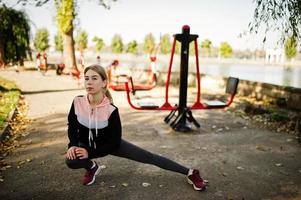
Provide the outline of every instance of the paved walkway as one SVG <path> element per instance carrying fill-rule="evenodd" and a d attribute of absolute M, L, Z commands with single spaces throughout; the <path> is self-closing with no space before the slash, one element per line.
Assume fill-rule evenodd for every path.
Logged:
<path fill-rule="evenodd" d="M 3 172 L 5 181 L 0 184 L 0 199 L 85 199 L 134 200 L 143 199 L 147 200 L 160 199 L 174 200 L 179 199 L 210 199 L 214 200 L 237 199 L 255 200 L 260 199 L 271 199 L 275 200 L 286 199 L 294 200 L 301 199 L 301 147 L 294 137 L 257 128 L 248 121 L 236 116 L 232 113 L 223 110 L 193 111 L 194 115 L 201 124 L 201 128 L 190 133 L 183 133 L 175 132 L 167 125 L 163 123 L 163 119 L 169 112 L 139 112 L 131 109 L 127 104 L 124 92 L 112 92 L 115 103 L 119 107 L 123 126 L 123 137 L 137 145 L 156 153 L 166 156 L 184 165 L 199 168 L 210 182 L 210 186 L 207 192 L 195 192 L 182 175 L 171 172 L 155 167 L 112 156 L 107 156 L 96 161 L 105 167 L 92 186 L 86 187 L 79 184 L 83 170 L 69 170 L 64 163 L 64 157 L 67 142 L 66 127 L 66 117 L 74 96 L 84 94 L 84 90 L 78 87 L 76 81 L 67 76 L 58 76 L 52 71 L 45 76 L 36 71 L 22 71 L 18 74 L 13 71 L 0 71 L 0 76 L 16 81 L 24 94 L 29 106 L 28 117 L 34 120 L 27 130 L 29 134 L 20 141 L 20 147 L 16 149 L 5 159 L 12 167 Z M 139 96 L 148 97 L 152 94 L 158 102 L 163 93 L 163 88 L 158 88 L 148 93 L 138 93 Z M 150 183 L 148 187 L 141 186 L 144 183 Z"/>

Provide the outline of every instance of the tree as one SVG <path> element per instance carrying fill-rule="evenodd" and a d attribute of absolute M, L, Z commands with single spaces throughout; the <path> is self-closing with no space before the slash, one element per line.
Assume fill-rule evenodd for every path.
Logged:
<path fill-rule="evenodd" d="M 87 48 L 88 40 L 88 35 L 86 31 L 80 29 L 78 32 L 76 39 L 76 41 L 77 47 L 80 52 L 82 52 Z"/>
<path fill-rule="evenodd" d="M 146 53 L 151 53 L 149 54 L 153 53 L 154 49 L 155 51 L 155 39 L 152 33 L 150 33 L 146 35 L 144 39 L 144 43 L 143 48 Z"/>
<path fill-rule="evenodd" d="M 29 40 L 30 38 L 30 27 L 28 23 L 28 19 L 25 13 L 11 8 L 7 8 L 5 5 L 2 7 L 0 7 L 0 62 L 0 66 L 4 66 L 10 62 L 19 62 L 20 65 L 23 65 L 23 60 L 29 55 L 31 59 L 31 51 L 29 46 L 30 44 Z"/>
<path fill-rule="evenodd" d="M 36 49 L 37 50 L 41 52 L 41 51 L 43 52 L 47 50 L 45 49 L 48 49 L 50 45 L 49 44 L 49 33 L 47 29 L 45 28 L 40 28 L 42 29 L 37 29 L 36 34 L 34 40 L 34 45 Z"/>
<path fill-rule="evenodd" d="M 226 42 L 222 42 L 220 46 L 219 50 L 221 57 L 227 58 L 231 56 L 232 56 L 233 51 L 231 46 Z"/>
<path fill-rule="evenodd" d="M 201 44 L 201 48 L 207 49 L 208 55 L 209 56 L 211 56 L 211 51 L 212 43 L 209 39 L 205 39 Z"/>
<path fill-rule="evenodd" d="M 138 50 L 138 45 L 136 41 L 137 40 L 134 40 L 128 43 L 126 52 L 128 53 L 137 54 Z"/>
<path fill-rule="evenodd" d="M 161 37 L 160 44 L 160 50 L 162 54 L 167 54 L 171 52 L 172 45 L 171 42 L 170 36 L 169 34 L 165 34 Z"/>
<path fill-rule="evenodd" d="M 119 34 L 115 34 L 112 39 L 111 46 L 113 53 L 122 53 L 123 49 L 123 44 L 121 36 Z"/>
<path fill-rule="evenodd" d="M 73 33 L 74 27 L 73 22 L 75 18 L 76 14 L 75 13 L 75 8 L 74 1 L 72 0 L 59 0 L 61 1 L 56 1 L 57 15 L 57 21 L 59 30 L 63 35 L 65 56 L 64 61 L 65 59 L 65 65 L 69 67 L 70 68 L 77 68 L 75 57 L 74 41 L 73 37 Z"/>
<path fill-rule="evenodd" d="M 255 0 L 255 4 L 256 4 L 254 12 L 254 16 L 253 21 L 249 23 L 249 33 L 257 33 L 262 24 L 266 25 L 265 29 L 265 33 L 272 31 L 280 31 L 282 35 L 280 39 L 283 44 L 286 38 L 293 37 L 299 42 L 301 39 L 301 0 Z M 266 39 L 266 35 L 265 34 L 263 41 L 264 43 Z"/>
<path fill-rule="evenodd" d="M 296 56 L 297 52 L 297 42 L 295 38 L 293 37 L 291 37 L 287 39 L 285 43 L 285 54 L 287 59 L 290 60 Z"/>
<path fill-rule="evenodd" d="M 181 52 L 181 43 L 178 41 L 176 41 L 175 52 L 175 54 L 180 54 Z"/>
<path fill-rule="evenodd" d="M 64 49 L 63 46 L 63 40 L 62 35 L 59 31 L 56 36 L 55 34 L 54 42 L 55 40 L 55 50 L 61 52 L 62 54 Z"/>
<path fill-rule="evenodd" d="M 191 56 L 195 56 L 195 46 L 194 41 L 193 41 L 189 43 L 189 55 Z M 176 41 L 175 52 L 173 53 L 177 54 L 181 54 L 181 43 L 178 41 Z"/>
<path fill-rule="evenodd" d="M 73 35 L 74 25 L 73 23 L 76 16 L 75 8 L 79 1 L 73 0 L 55 0 L 55 2 L 57 10 L 57 19 L 58 27 L 62 34 L 63 34 L 65 57 L 65 62 L 66 66 L 73 68 L 77 68 L 75 56 L 74 44 L 74 40 Z M 21 6 L 26 6 L 27 4 L 36 6 L 37 7 L 42 6 L 48 3 L 51 0 L 18 0 L 17 3 L 23 5 Z M 102 6 L 106 9 L 110 9 L 110 3 L 118 0 L 97 0 L 98 4 Z M 10 0 L 5 0 L 8 1 Z"/>
<path fill-rule="evenodd" d="M 101 51 L 101 50 L 105 45 L 105 44 L 102 38 L 100 38 L 96 36 L 93 38 L 93 42 L 95 42 L 96 48 L 97 51 Z"/>
<path fill-rule="evenodd" d="M 194 56 L 195 54 L 195 46 L 194 41 L 193 41 L 189 43 L 189 54 L 190 56 Z"/>

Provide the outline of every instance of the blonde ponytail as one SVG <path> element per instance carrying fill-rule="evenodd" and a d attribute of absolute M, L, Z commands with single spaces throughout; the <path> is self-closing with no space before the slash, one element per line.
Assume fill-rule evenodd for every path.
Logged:
<path fill-rule="evenodd" d="M 105 93 L 106 97 L 109 99 L 112 104 L 113 104 L 113 99 L 111 94 L 109 90 L 107 89 Z"/>

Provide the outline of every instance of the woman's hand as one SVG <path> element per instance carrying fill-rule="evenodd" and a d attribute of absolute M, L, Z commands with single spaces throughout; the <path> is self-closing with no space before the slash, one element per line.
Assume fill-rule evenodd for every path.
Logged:
<path fill-rule="evenodd" d="M 76 155 L 79 159 L 87 159 L 88 157 L 88 153 L 86 149 L 84 148 L 78 147 L 75 149 Z"/>
<path fill-rule="evenodd" d="M 76 158 L 76 149 L 79 147 L 73 146 L 71 147 L 67 150 L 66 157 L 71 160 L 77 159 Z"/>

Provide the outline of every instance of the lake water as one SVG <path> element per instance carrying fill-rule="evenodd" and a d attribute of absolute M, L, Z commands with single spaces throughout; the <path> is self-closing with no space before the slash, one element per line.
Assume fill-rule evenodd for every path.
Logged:
<path fill-rule="evenodd" d="M 214 76 L 220 76 L 227 77 L 231 76 L 246 80 L 273 84 L 283 86 L 289 86 L 299 88 L 301 88 L 301 66 L 293 67 L 276 66 L 272 65 L 264 64 L 206 64 L 200 63 L 200 71 L 202 74 L 206 74 Z M 149 61 L 145 56 L 141 58 L 137 57 L 133 57 L 132 59 L 124 59 L 120 58 L 120 68 L 127 69 L 125 68 L 138 69 L 136 70 L 146 69 L 149 64 Z M 159 71 L 168 71 L 168 66 L 169 58 L 168 56 L 163 59 L 157 63 L 157 67 Z M 111 63 L 115 56 L 111 56 L 101 63 L 103 66 L 107 66 Z M 172 71 L 176 71 L 179 70 L 179 59 L 175 58 Z M 86 64 L 90 63 L 88 62 L 95 63 L 96 61 L 96 56 L 94 55 L 90 57 L 87 56 Z M 195 65 L 193 59 L 190 59 L 189 71 L 194 72 L 195 70 Z M 57 56 L 56 60 L 58 60 L 58 54 Z"/>
<path fill-rule="evenodd" d="M 289 86 L 299 88 L 301 88 L 301 67 L 291 67 L 291 68 L 280 66 L 262 65 L 248 64 L 201 64 L 200 67 L 201 73 L 202 73 L 214 76 L 220 76 L 227 77 L 231 76 L 236 77 L 241 79 L 265 83 L 269 83 L 282 86 Z"/>
<path fill-rule="evenodd" d="M 203 74 L 207 74 L 212 76 L 225 77 L 230 77 L 228 76 L 236 77 L 243 80 L 247 80 L 264 83 L 268 83 L 283 86 L 288 86 L 297 88 L 301 88 L 301 67 L 289 67 L 269 65 L 249 64 L 200 64 L 200 72 Z M 136 62 L 134 61 L 132 62 L 124 62 L 120 63 L 120 68 L 123 69 L 130 67 L 133 70 L 139 70 L 147 68 L 147 63 Z M 160 71 L 168 71 L 168 63 L 158 63 L 156 68 Z M 179 63 L 175 63 L 173 66 L 172 71 L 179 71 Z M 195 72 L 195 64 L 191 64 L 189 68 L 189 72 Z"/>

